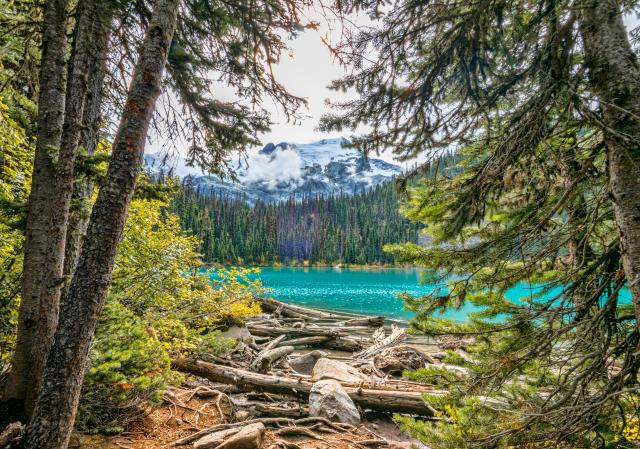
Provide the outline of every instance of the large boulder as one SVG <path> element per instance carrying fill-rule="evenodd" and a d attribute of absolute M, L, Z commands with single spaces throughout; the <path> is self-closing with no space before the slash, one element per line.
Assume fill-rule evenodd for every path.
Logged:
<path fill-rule="evenodd" d="M 425 367 L 429 364 L 433 364 L 434 360 L 426 354 L 416 349 L 406 345 L 401 345 L 388 348 L 375 356 L 373 362 L 376 368 L 388 374 L 396 374 L 400 375 L 403 371 L 410 370 L 410 371 Z"/>
<path fill-rule="evenodd" d="M 368 377 L 355 368 L 345 363 L 339 361 L 326 358 L 322 358 L 318 360 L 313 368 L 312 375 L 312 380 L 317 381 L 325 379 L 333 379 L 341 382 L 348 383 L 357 384 L 368 380 Z"/>
<path fill-rule="evenodd" d="M 351 424 L 356 424 L 360 423 L 360 415 L 357 408 L 340 383 L 335 380 L 329 379 L 316 382 L 312 387 L 309 398 L 309 410 L 310 416 L 324 417 L 332 421 Z"/>

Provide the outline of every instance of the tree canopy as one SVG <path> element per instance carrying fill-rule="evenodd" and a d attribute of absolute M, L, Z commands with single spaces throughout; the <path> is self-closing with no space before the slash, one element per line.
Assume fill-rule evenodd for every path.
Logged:
<path fill-rule="evenodd" d="M 358 31 L 336 50 L 352 66 L 352 73 L 333 84 L 336 89 L 354 89 L 359 95 L 355 100 L 335 105 L 337 112 L 324 118 L 324 129 L 342 130 L 368 124 L 372 131 L 353 142 L 368 151 L 391 149 L 402 159 L 425 154 L 429 165 L 445 147 L 465 157 L 455 170 L 444 170 L 435 179 L 406 183 L 408 199 L 405 211 L 410 218 L 424 224 L 436 245 L 429 247 L 412 244 L 388 247 L 402 260 L 425 266 L 427 279 L 443 287 L 422 298 L 406 298 L 408 306 L 417 312 L 414 328 L 433 335 L 474 336 L 474 361 L 465 363 L 473 374 L 469 380 L 449 379 L 452 394 L 440 403 L 448 420 L 434 426 L 404 419 L 406 426 L 434 447 L 507 447 L 523 445 L 567 444 L 582 447 L 633 447 L 630 437 L 638 422 L 639 314 L 635 236 L 638 229 L 638 163 L 640 156 L 640 67 L 621 16 L 638 10 L 638 2 L 594 1 L 450 1 L 440 2 L 398 1 L 389 6 L 382 2 L 352 1 L 341 4 L 345 11 L 366 11 L 382 25 Z M 464 325 L 441 318 L 440 312 L 470 303 L 478 308 Z M 530 285 L 528 296 L 510 300 L 508 290 Z M 441 379 L 442 373 L 427 369 L 419 375 L 432 380 Z M 499 398 L 501 405 L 468 396 Z"/>

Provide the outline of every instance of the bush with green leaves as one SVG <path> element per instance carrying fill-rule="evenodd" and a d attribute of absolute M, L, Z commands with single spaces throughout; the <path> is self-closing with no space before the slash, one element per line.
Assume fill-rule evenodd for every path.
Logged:
<path fill-rule="evenodd" d="M 22 255 L 24 214 L 29 191 L 29 183 L 32 167 L 31 159 L 33 152 L 32 142 L 27 136 L 25 129 L 13 119 L 10 109 L 0 97 L 0 374 L 8 364 L 8 360 L 15 342 L 15 328 L 17 324 L 17 315 L 22 267 Z"/>
<path fill-rule="evenodd" d="M 179 379 L 170 369 L 170 357 L 163 344 L 155 339 L 147 330 L 144 321 L 114 299 L 106 303 L 89 357 L 89 364 L 85 377 L 76 426 L 81 431 L 116 433 L 121 431 L 131 421 L 138 418 L 148 406 L 160 403 L 164 392 L 168 385 Z"/>
<path fill-rule="evenodd" d="M 260 311 L 259 304 L 253 299 L 265 291 L 260 282 L 252 277 L 254 270 L 240 269 L 221 269 L 212 280 L 207 272 L 201 272 L 202 261 L 196 251 L 197 239 L 184 233 L 181 229 L 177 217 L 166 210 L 166 203 L 160 199 L 136 199 L 131 205 L 121 246 L 118 251 L 112 284 L 90 356 L 90 363 L 85 379 L 77 423 L 79 430 L 111 433 L 120 431 L 131 421 L 141 416 L 145 408 L 158 403 L 168 385 L 177 378 L 170 368 L 170 357 L 175 356 L 190 356 L 208 360 L 213 356 L 224 356 L 232 351 L 235 341 L 220 336 L 220 330 Z"/>

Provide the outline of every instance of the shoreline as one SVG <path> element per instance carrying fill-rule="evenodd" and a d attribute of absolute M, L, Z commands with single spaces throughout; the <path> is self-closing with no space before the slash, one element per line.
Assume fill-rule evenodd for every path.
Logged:
<path fill-rule="evenodd" d="M 402 264 L 330 264 L 326 263 L 306 264 L 290 264 L 280 263 L 258 264 L 254 263 L 242 264 L 232 264 L 208 263 L 203 265 L 203 268 L 210 269 L 216 268 L 233 267 L 278 268 L 325 268 L 348 269 L 374 270 L 385 269 L 420 269 L 418 265 Z"/>

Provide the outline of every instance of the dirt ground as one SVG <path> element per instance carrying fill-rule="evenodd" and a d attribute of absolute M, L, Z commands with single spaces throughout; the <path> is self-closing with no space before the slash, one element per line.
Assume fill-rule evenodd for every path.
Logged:
<path fill-rule="evenodd" d="M 101 436 L 73 434 L 69 448 L 104 449 L 157 449 L 169 447 L 177 440 L 227 420 L 228 405 L 209 398 L 200 398 L 192 394 L 192 390 L 174 390 L 175 397 L 184 405 L 167 404 L 155 409 L 142 419 L 134 423 L 123 433 L 117 436 Z M 386 414 L 372 414 L 367 416 L 367 421 L 357 427 L 354 433 L 319 434 L 322 439 L 315 439 L 307 437 L 287 436 L 286 440 L 304 449 L 368 449 L 357 442 L 379 438 L 387 440 L 391 449 L 407 449 L 412 446 L 421 446 L 418 442 L 403 434 Z M 268 430 L 263 448 L 268 449 L 279 439 L 273 434 L 273 430 Z M 179 446 L 188 449 L 191 445 Z"/>

